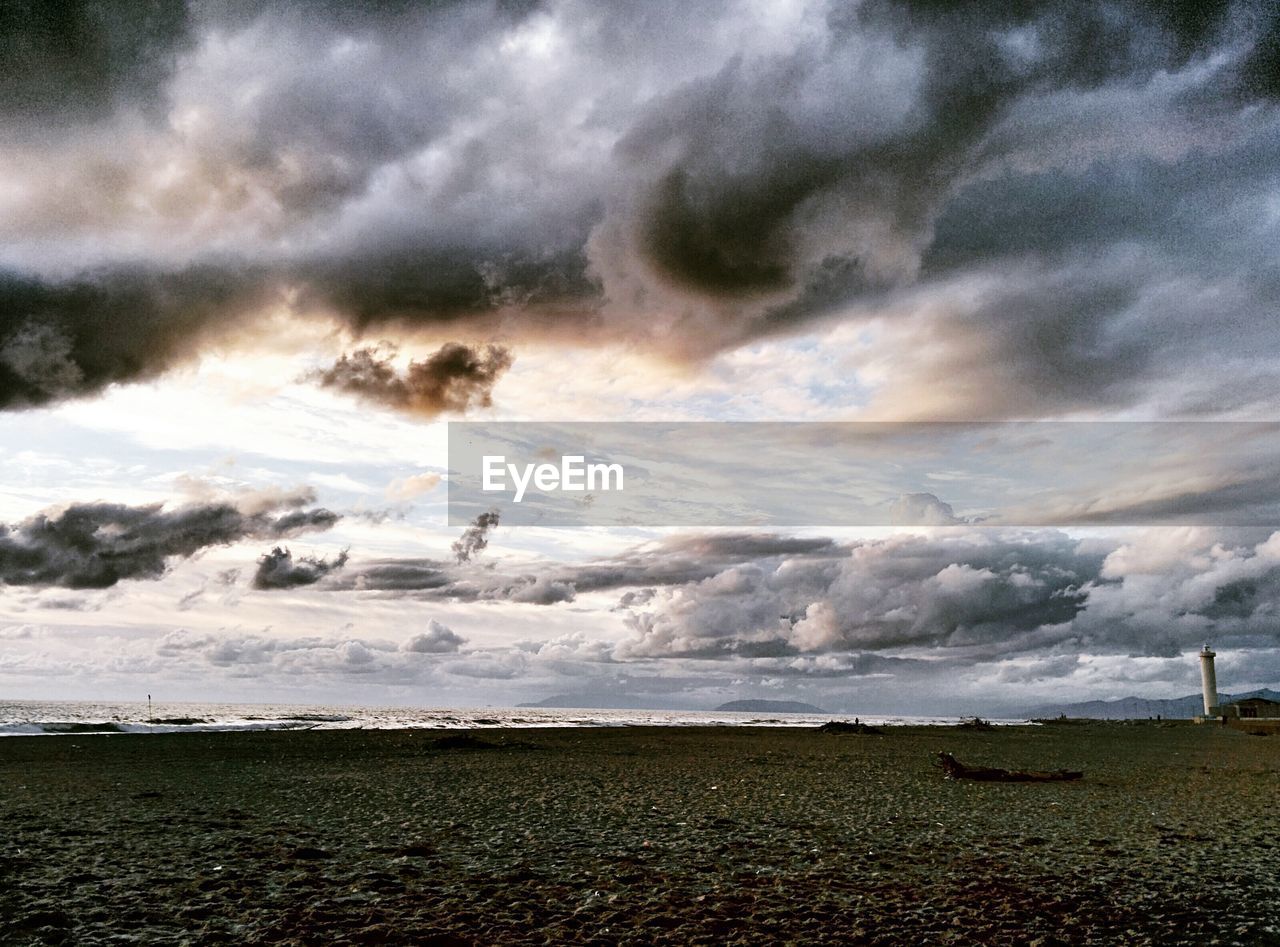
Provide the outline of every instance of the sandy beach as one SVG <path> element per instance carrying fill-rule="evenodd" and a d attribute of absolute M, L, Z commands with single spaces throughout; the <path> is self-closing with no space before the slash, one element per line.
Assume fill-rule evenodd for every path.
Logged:
<path fill-rule="evenodd" d="M 755 728 L 616 728 L 478 732 L 479 749 L 437 731 L 339 731 L 37 737 L 0 740 L 0 944 L 498 944 L 723 943 L 1264 944 L 1280 942 L 1280 740 L 1215 727 L 1147 723 L 1050 725 L 969 732 L 950 728 L 898 728 L 873 736 Z M 1086 771 L 1081 782 L 1019 785 L 946 781 L 933 762 L 940 749 L 972 764 Z"/>

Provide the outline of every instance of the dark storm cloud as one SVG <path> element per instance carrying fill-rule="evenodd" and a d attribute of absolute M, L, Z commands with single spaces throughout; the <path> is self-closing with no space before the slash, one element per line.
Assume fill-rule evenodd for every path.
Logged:
<path fill-rule="evenodd" d="M 312 377 L 323 386 L 354 395 L 369 402 L 426 417 L 435 417 L 444 412 L 464 412 L 471 407 L 491 407 L 493 386 L 513 362 L 509 349 L 496 345 L 471 347 L 457 343 L 448 343 L 423 361 L 410 361 L 402 372 L 393 364 L 394 348 L 363 348 L 342 356 L 330 367 L 315 373 Z"/>
<path fill-rule="evenodd" d="M 61 510 L 41 513 L 14 525 L 0 525 L 0 580 L 9 585 L 107 588 L 124 579 L 157 579 L 166 573 L 170 559 L 187 558 L 213 546 L 225 545 L 246 539 L 284 539 L 331 528 L 341 517 L 325 509 L 260 509 L 250 513 L 232 503 L 191 504 L 166 511 L 160 504 L 134 507 L 107 503 L 74 504 Z"/>
<path fill-rule="evenodd" d="M 459 539 L 454 542 L 451 547 L 457 563 L 461 564 L 469 561 L 478 553 L 484 550 L 488 544 L 488 532 L 499 524 L 499 513 L 494 511 L 478 514 L 472 525 L 467 528 Z"/>
<path fill-rule="evenodd" d="M 562 1 L 543 4 L 6 4 L 1 25 L 0 115 L 20 132 L 1 150 L 0 295 L 0 407 L 30 407 L 153 376 L 251 326 L 248 317 L 269 307 L 334 321 L 360 338 L 447 331 L 459 338 L 550 338 L 586 343 L 619 337 L 694 358 L 766 333 L 792 331 L 827 313 L 866 320 L 910 308 L 936 343 L 889 384 L 939 377 L 954 410 L 984 417 L 1130 405 L 1204 357 L 1268 359 L 1280 346 L 1269 317 L 1280 294 L 1265 195 L 1276 186 L 1277 6 L 1263 2 L 1200 4 L 1111 0 L 1071 4 L 882 2 L 784 7 L 763 15 L 737 3 L 614 5 Z M 381 359 L 358 351 L 333 368 L 333 383 L 394 404 L 414 403 L 412 379 L 380 372 Z M 1221 329 L 1199 317 L 1209 299 L 1222 302 Z M 1239 374 L 1236 366 L 1204 372 L 1208 385 Z"/>
<path fill-rule="evenodd" d="M 54 4 L 37 0 L 12 0 L 0 5 L 0 59 L 6 66 L 0 73 L 0 112 L 11 130 L 16 120 L 59 123 L 102 118 L 120 106 L 136 104 L 155 109 L 178 55 L 192 44 L 191 18 L 184 3 L 167 0 L 60 0 Z"/>
<path fill-rule="evenodd" d="M 295 559 L 288 548 L 277 546 L 259 558 L 252 582 L 253 588 L 260 590 L 271 590 L 295 588 L 314 584 L 327 575 L 344 567 L 349 559 L 345 550 L 331 561 L 320 557 L 305 555 Z"/>
<path fill-rule="evenodd" d="M 600 286 L 586 273 L 588 261 L 580 245 L 586 238 L 591 223 L 586 217 L 566 224 L 550 221 L 551 228 L 568 227 L 577 246 L 551 252 L 484 245 L 442 248 L 434 244 L 419 245 L 420 235 L 397 233 L 393 243 L 376 234 L 371 244 L 353 249 L 349 255 L 319 259 L 296 272 L 305 291 L 296 305 L 334 313 L 355 331 L 459 325 L 567 334 L 582 328 L 597 329 Z M 518 310 L 521 321 L 514 324 L 501 316 L 504 310 Z"/>
<path fill-rule="evenodd" d="M 1075 4 L 1068 8 L 1010 4 L 945 5 L 884 2 L 829 16 L 827 42 L 820 50 L 801 50 L 761 70 L 734 59 L 716 76 L 677 90 L 631 130 L 619 146 L 623 156 L 641 169 L 633 243 L 659 274 L 685 288 L 717 298 L 773 292 L 829 282 L 833 263 L 841 257 L 854 268 L 842 280 L 850 288 L 884 286 L 910 273 L 931 241 L 933 222 L 949 200 L 989 162 L 1016 157 L 1017 151 L 988 153 L 1015 104 L 1052 92 L 1088 93 L 1112 81 L 1135 85 L 1209 54 L 1226 31 L 1227 7 L 1205 14 L 1172 4 Z M 855 77 L 888 85 L 886 77 L 916 90 L 906 109 L 877 112 L 863 103 L 812 102 L 819 90 L 852 89 Z M 909 71 L 885 54 L 864 77 L 852 72 L 867 36 L 889 36 L 920 57 Z M 1273 28 L 1274 15 L 1258 9 L 1257 32 Z M 895 90 L 881 86 L 874 91 L 890 103 Z M 785 306 L 774 315 L 807 316 Z M 859 240 L 861 230 L 875 228 L 876 237 Z"/>
<path fill-rule="evenodd" d="M 1239 93 L 1245 100 L 1267 99 L 1273 101 L 1280 99 L 1280 14 L 1275 5 L 1261 0 L 1243 5 L 1252 24 L 1247 40 L 1248 52 L 1233 68 L 1233 77 Z"/>
<path fill-rule="evenodd" d="M 237 271 L 205 268 L 167 274 L 136 268 L 92 275 L 65 282 L 50 282 L 0 271 L 0 409 L 33 407 L 75 396 L 96 393 L 111 383 L 150 379 L 199 351 L 201 345 L 222 337 L 272 298 L 268 292 L 245 282 Z"/>

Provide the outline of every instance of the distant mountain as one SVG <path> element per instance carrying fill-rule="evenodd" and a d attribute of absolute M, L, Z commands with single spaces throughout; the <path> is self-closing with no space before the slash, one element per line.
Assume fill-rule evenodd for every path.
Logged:
<path fill-rule="evenodd" d="M 726 702 L 713 709 L 718 712 L 777 713 L 795 713 L 818 714 L 827 713 L 823 709 L 807 703 L 792 701 L 753 699 Z"/>
<path fill-rule="evenodd" d="M 648 704 L 629 699 L 623 696 L 604 694 L 561 694 L 548 697 L 540 701 L 522 703 L 515 705 L 520 708 L 591 709 L 653 710 L 667 708 L 653 704 Z"/>
<path fill-rule="evenodd" d="M 622 695 L 607 693 L 581 693 L 577 694 L 557 694 L 535 702 L 519 703 L 518 708 L 574 709 L 665 710 L 678 709 L 677 706 L 642 701 Z M 769 700 L 739 700 L 722 704 L 713 710 L 721 712 L 771 713 L 793 713 L 822 714 L 828 712 L 811 704 L 795 701 Z"/>
<path fill-rule="evenodd" d="M 1203 712 L 1203 699 L 1200 693 L 1183 697 L 1168 699 L 1149 699 L 1130 697 L 1107 701 L 1099 700 L 1039 707 L 1029 712 L 1028 716 L 1034 718 L 1050 718 L 1062 715 L 1078 718 L 1111 719 L 1142 719 L 1159 716 L 1174 719 L 1195 717 Z M 1272 700 L 1280 700 L 1280 692 L 1264 688 L 1232 695 L 1220 694 L 1221 703 L 1226 703 L 1252 697 L 1260 697 Z"/>

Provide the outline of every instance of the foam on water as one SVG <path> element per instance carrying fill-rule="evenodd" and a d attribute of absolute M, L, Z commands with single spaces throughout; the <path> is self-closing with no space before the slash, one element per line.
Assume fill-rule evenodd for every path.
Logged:
<path fill-rule="evenodd" d="M 762 714 L 741 712 L 524 708 L 400 708 L 178 703 L 155 704 L 149 719 L 145 703 L 46 702 L 22 701 L 0 703 L 0 736 L 77 735 L 311 729 L 456 729 L 642 726 L 735 726 L 814 727 L 831 720 L 854 721 L 853 714 Z M 962 718 L 944 716 L 858 715 L 862 723 L 874 725 L 954 725 Z M 1026 724 L 1027 720 L 1001 719 L 990 722 L 1002 725 Z"/>

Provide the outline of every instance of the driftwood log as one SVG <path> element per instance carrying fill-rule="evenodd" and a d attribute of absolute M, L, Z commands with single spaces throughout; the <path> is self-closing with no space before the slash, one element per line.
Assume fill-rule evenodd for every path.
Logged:
<path fill-rule="evenodd" d="M 1057 770 L 1053 771 L 1011 770 L 996 768 L 966 766 L 949 753 L 939 752 L 938 757 L 946 778 L 1001 782 L 1040 782 L 1080 780 L 1083 776 L 1083 771 Z"/>
<path fill-rule="evenodd" d="M 859 735 L 880 734 L 881 730 L 875 727 L 860 722 L 852 723 L 841 721 L 830 721 L 821 725 L 817 729 L 819 733 L 840 734 L 855 734 Z"/>

